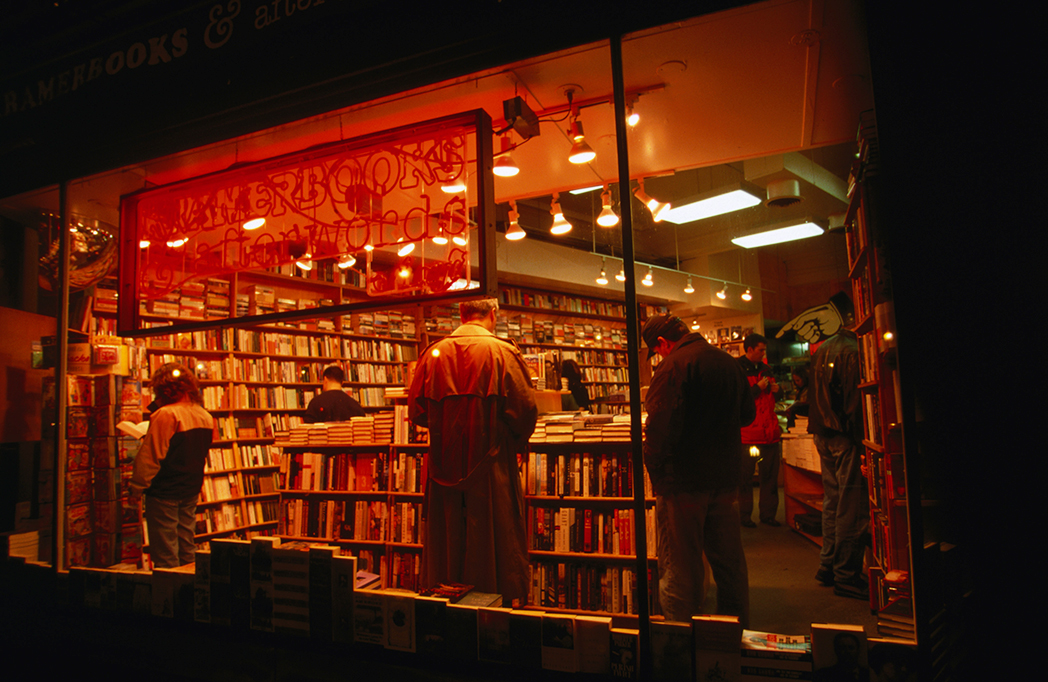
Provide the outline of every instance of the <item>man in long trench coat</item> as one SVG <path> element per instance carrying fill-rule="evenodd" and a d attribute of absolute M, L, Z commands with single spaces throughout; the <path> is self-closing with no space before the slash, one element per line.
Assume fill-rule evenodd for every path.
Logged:
<path fill-rule="evenodd" d="M 516 346 L 493 335 L 498 305 L 496 298 L 460 303 L 461 326 L 448 336 L 426 348 L 417 365 L 410 390 L 409 417 L 415 423 L 429 429 L 430 449 L 424 507 L 425 529 L 421 583 L 424 587 L 453 581 L 473 585 L 480 591 L 502 594 L 504 605 L 524 605 L 528 588 L 528 569 L 523 496 L 516 455 L 524 452 L 538 416 L 528 370 Z"/>

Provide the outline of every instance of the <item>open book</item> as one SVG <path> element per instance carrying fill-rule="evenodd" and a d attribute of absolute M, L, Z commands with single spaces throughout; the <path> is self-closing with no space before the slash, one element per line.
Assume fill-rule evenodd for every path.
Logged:
<path fill-rule="evenodd" d="M 147 421 L 136 423 L 129 421 L 122 421 L 116 424 L 117 429 L 127 435 L 137 438 L 143 438 L 146 434 L 150 423 Z"/>

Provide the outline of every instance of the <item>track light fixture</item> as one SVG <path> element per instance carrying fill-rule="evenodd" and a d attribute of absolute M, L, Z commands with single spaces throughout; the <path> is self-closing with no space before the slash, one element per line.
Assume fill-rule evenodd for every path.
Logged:
<path fill-rule="evenodd" d="M 640 118 L 638 113 L 634 109 L 633 105 L 632 103 L 627 106 L 627 124 L 631 127 L 635 127 L 638 123 Z"/>
<path fill-rule="evenodd" d="M 620 267 L 620 271 L 619 272 L 615 277 L 616 280 L 620 282 L 625 282 L 626 280 L 626 276 L 624 272 L 624 268 Z"/>
<path fill-rule="evenodd" d="M 668 203 L 661 202 L 647 195 L 644 188 L 644 178 L 638 180 L 638 185 L 634 192 L 635 196 L 643 203 L 647 206 L 652 215 L 653 221 L 657 222 L 661 221 L 663 216 L 672 206 Z"/>
<path fill-rule="evenodd" d="M 720 290 L 716 294 L 717 298 L 724 300 L 727 298 L 727 283 L 725 282 Z"/>
<path fill-rule="evenodd" d="M 494 162 L 492 171 L 496 176 L 503 177 L 512 177 L 517 175 L 520 170 L 510 155 L 510 151 L 513 147 L 510 142 L 510 138 L 508 134 L 501 137 L 501 150 Z"/>
<path fill-rule="evenodd" d="M 598 216 L 596 222 L 602 227 L 613 227 L 619 223 L 619 217 L 612 209 L 611 193 L 607 186 L 605 185 L 601 194 L 602 211 Z"/>
<path fill-rule="evenodd" d="M 526 234 L 519 224 L 519 215 L 517 211 L 515 202 L 510 202 L 511 208 L 508 214 L 509 225 L 506 232 L 505 236 L 507 240 L 515 241 L 526 238 Z"/>
<path fill-rule="evenodd" d="M 692 281 L 692 277 L 689 275 L 687 279 L 687 283 L 683 291 L 688 294 L 694 293 L 695 289 L 694 289 Z"/>
<path fill-rule="evenodd" d="M 337 263 L 337 267 L 341 269 L 346 269 L 351 267 L 356 264 L 356 258 L 351 254 L 346 254 L 341 257 Z"/>
<path fill-rule="evenodd" d="M 753 297 L 750 288 L 747 288 L 741 295 L 742 300 L 747 301 L 751 301 Z"/>
<path fill-rule="evenodd" d="M 577 120 L 577 115 L 572 117 L 569 131 L 569 135 L 573 142 L 571 150 L 569 154 L 569 161 L 574 164 L 583 164 L 592 161 L 596 155 L 595 151 L 586 142 L 581 121 Z"/>
<path fill-rule="evenodd" d="M 697 318 L 692 322 L 691 327 L 690 327 L 692 331 L 697 331 L 699 330 L 701 326 L 698 320 L 698 318 Z"/>
<path fill-rule="evenodd" d="M 562 235 L 571 231 L 573 226 L 565 219 L 559 203 L 559 193 L 555 193 L 551 205 L 551 215 L 553 215 L 553 223 L 550 230 L 551 234 L 558 235 Z"/>
<path fill-rule="evenodd" d="M 648 266 L 648 271 L 645 276 L 642 280 L 642 285 L 650 287 L 653 286 L 653 275 L 652 266 Z"/>
<path fill-rule="evenodd" d="M 310 271 L 313 267 L 313 263 L 312 259 L 311 254 L 307 252 L 307 253 L 295 261 L 295 265 L 300 269 L 304 271 Z"/>
<path fill-rule="evenodd" d="M 600 273 L 596 281 L 599 284 L 603 286 L 608 284 L 609 282 L 606 274 L 605 259 L 602 258 L 602 263 Z"/>
<path fill-rule="evenodd" d="M 246 221 L 242 224 L 242 228 L 247 231 L 251 231 L 260 228 L 265 225 L 266 221 L 265 218 L 254 218 Z"/>

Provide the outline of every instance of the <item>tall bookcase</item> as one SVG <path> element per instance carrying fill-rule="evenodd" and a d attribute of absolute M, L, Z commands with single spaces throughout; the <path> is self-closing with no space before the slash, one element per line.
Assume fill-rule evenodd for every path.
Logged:
<path fill-rule="evenodd" d="M 300 424 L 309 401 L 321 391 L 323 368 L 338 363 L 345 372 L 344 388 L 371 414 L 392 411 L 386 390 L 404 388 L 408 364 L 417 358 L 418 346 L 414 315 L 392 310 L 297 322 L 157 335 L 147 338 L 141 377 L 144 381 L 163 363 L 175 361 L 193 367 L 199 378 L 205 407 L 216 419 L 216 433 L 207 468 L 198 513 L 197 541 L 232 535 L 244 537 L 278 532 L 280 450 L 274 446 L 275 436 Z M 354 275 L 319 266 L 309 277 L 293 276 L 291 267 L 275 272 L 240 273 L 227 280 L 216 278 L 187 285 L 160 300 L 142 303 L 141 318 L 152 327 L 190 319 L 228 319 L 240 316 L 309 308 L 352 300 L 362 294 Z"/>
<path fill-rule="evenodd" d="M 846 217 L 848 252 L 860 356 L 860 388 L 864 419 L 864 448 L 871 512 L 872 562 L 869 568 L 871 608 L 878 614 L 878 628 L 881 634 L 910 638 L 914 637 L 914 617 L 910 577 L 911 564 L 908 509 L 899 391 L 891 286 L 886 252 L 879 238 L 876 194 L 878 190 L 876 125 L 872 115 L 861 120 L 858 135 L 858 153 L 849 180 L 850 201 Z"/>
<path fill-rule="evenodd" d="M 574 359 L 583 371 L 583 382 L 591 401 L 591 412 L 620 412 L 629 401 L 628 365 L 625 308 L 622 303 L 610 300 L 571 296 L 542 290 L 503 286 L 500 290 L 500 313 L 496 335 L 514 340 L 525 354 L 553 353 L 559 361 Z M 556 391 L 560 386 L 549 386 Z"/>

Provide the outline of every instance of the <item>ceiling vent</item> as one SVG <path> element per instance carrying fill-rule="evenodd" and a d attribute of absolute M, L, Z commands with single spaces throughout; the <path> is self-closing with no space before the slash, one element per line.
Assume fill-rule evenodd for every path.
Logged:
<path fill-rule="evenodd" d="M 787 207 L 799 203 L 802 199 L 800 192 L 800 188 L 799 181 L 795 179 L 785 179 L 769 182 L 767 186 L 767 196 L 766 205 L 770 207 Z"/>

